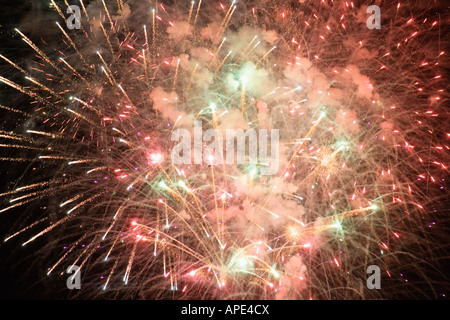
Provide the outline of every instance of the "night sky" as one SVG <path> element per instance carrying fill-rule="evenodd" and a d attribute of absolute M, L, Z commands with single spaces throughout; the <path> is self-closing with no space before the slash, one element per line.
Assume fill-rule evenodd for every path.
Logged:
<path fill-rule="evenodd" d="M 111 299 L 150 298 L 139 290 L 119 291 L 97 296 L 91 292 L 72 292 L 66 288 L 66 275 L 60 276 L 62 268 L 47 277 L 47 269 L 61 257 L 62 243 L 77 242 L 77 234 L 72 234 L 76 223 L 65 225 L 55 231 L 44 235 L 25 247 L 21 245 L 35 233 L 27 231 L 22 235 L 4 243 L 3 238 L 20 230 L 30 223 L 49 215 L 51 219 L 56 219 L 58 207 L 63 198 L 51 195 L 34 202 L 0 213 L 0 299 L 55 299 L 104 298 Z M 408 254 L 394 256 L 389 262 L 396 277 L 388 277 L 383 272 L 383 299 L 447 299 L 450 294 L 450 280 L 448 272 L 450 268 L 450 207 L 448 166 L 449 150 L 442 150 L 441 162 L 447 164 L 447 170 L 437 172 L 442 180 L 435 186 L 431 184 L 419 192 L 427 200 L 426 212 L 422 213 L 423 225 L 419 228 L 410 221 L 405 221 L 401 228 L 409 229 L 419 237 L 426 239 L 426 243 L 408 243 L 403 247 L 398 244 L 398 250 L 416 254 L 419 258 L 412 261 Z M 0 0 L 0 53 L 27 70 L 32 66 L 31 61 L 36 59 L 36 54 L 13 29 L 18 28 L 31 39 L 52 58 L 58 57 L 58 49 L 66 54 L 69 50 L 63 43 L 54 21 L 63 21 L 54 10 L 48 7 L 49 1 L 24 1 L 17 2 Z M 49 177 L 48 170 L 59 168 L 57 164 L 44 165 L 39 162 L 16 162 L 0 161 L 0 195 L 27 183 L 31 184 L 43 177 Z M 423 42 L 438 46 L 442 51 L 449 51 L 448 38 L 450 27 L 449 10 L 444 1 L 408 1 L 412 17 L 420 12 L 420 19 L 440 20 L 440 32 L 425 36 Z M 437 68 L 443 77 L 438 86 L 444 90 L 441 104 L 437 108 L 441 117 L 434 122 L 437 133 L 435 137 L 425 141 L 449 146 L 450 118 L 448 91 L 448 52 Z M 28 119 L 0 109 L 0 130 L 23 134 L 30 128 L 39 129 L 39 122 L 32 117 Z M 0 82 L 0 104 L 32 113 L 34 106 L 21 93 Z M 22 84 L 23 75 L 0 58 L 0 76 Z M 0 158 L 27 156 L 27 151 L 10 148 L 0 148 Z M 161 44 L 161 56 L 177 50 L 184 52 L 177 47 Z M 103 275 L 107 269 L 91 264 L 88 269 Z M 405 271 L 404 265 L 408 265 L 406 272 L 411 288 L 405 287 L 405 279 L 397 275 Z M 10 197 L 0 197 L 0 209 L 8 206 Z M 136 69 L 124 69 L 125 76 L 129 71 L 131 78 L 137 78 Z M 434 77 L 434 69 L 421 73 L 424 78 Z M 403 57 L 410 56 L 412 60 L 419 54 L 415 51 L 409 54 L 402 52 Z M 90 285 L 89 290 L 101 290 L 101 283 Z M 414 164 L 408 164 L 413 168 L 407 173 L 416 180 Z M 158 274 L 153 268 L 160 267 L 161 262 L 149 269 L 149 275 Z M 179 298 L 170 294 L 161 293 L 158 298 Z M 431 233 L 426 227 L 431 221 L 436 222 Z M 299 5 L 296 1 L 289 9 L 295 11 Z M 179 76 L 179 84 L 190 76 Z M 83 228 L 87 228 L 90 219 L 83 221 Z M 340 63 L 338 56 L 335 60 L 329 59 L 330 63 Z M 95 253 L 91 259 L 99 259 L 102 255 Z M 145 261 L 146 253 L 141 253 L 140 261 Z M 205 298 L 200 294 L 193 294 L 192 298 Z M 428 97 L 420 96 L 417 101 L 426 101 Z M 320 300 L 331 296 L 317 294 Z M 85 148 L 82 152 L 89 153 L 93 148 Z M 207 13 L 203 13 L 199 19 L 206 19 Z M 165 65 L 160 69 L 169 74 Z M 163 84 L 170 86 L 171 78 Z M 399 85 L 399 96 L 404 94 Z M 430 166 L 430 175 L 436 171 Z M 56 1 L 59 5 L 64 6 L 63 1 Z M 317 204 L 319 212 L 324 208 Z M 243 205 L 229 202 L 238 207 Z M 142 270 L 148 264 L 142 263 Z M 215 298 L 215 291 L 209 298 Z M 278 1 L 283 9 L 283 1 Z M 413 137 L 419 142 L 421 137 Z M 148 256 L 153 256 L 152 248 Z M 366 2 L 356 1 L 358 5 Z M 103 48 L 107 51 L 106 41 Z M 341 43 L 334 43 L 339 48 Z M 405 65 L 411 62 L 404 60 Z M 395 7 L 397 2 L 391 1 Z M 440 37 L 439 41 L 432 37 Z M 103 210 L 99 217 L 103 218 Z M 375 165 L 379 159 L 374 159 Z"/>

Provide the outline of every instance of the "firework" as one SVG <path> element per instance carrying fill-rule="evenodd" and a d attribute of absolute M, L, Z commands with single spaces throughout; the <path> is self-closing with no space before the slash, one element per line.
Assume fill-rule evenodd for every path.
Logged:
<path fill-rule="evenodd" d="M 67 2 L 51 1 L 58 40 L 49 40 L 50 47 L 30 38 L 18 28 L 15 32 L 35 54 L 28 66 L 5 55 L 0 56 L 11 72 L 0 76 L 6 90 L 14 89 L 21 97 L 20 103 L 1 101 L 1 108 L 16 120 L 15 127 L 0 130 L 3 165 L 26 169 L 13 177 L 11 187 L 0 195 L 5 201 L 0 214 L 18 214 L 19 226 L 4 237 L 6 246 L 13 238 L 53 257 L 46 262 L 47 276 L 65 279 L 67 266 L 78 265 L 82 273 L 82 290 L 77 294 L 87 297 L 202 299 L 329 299 L 386 298 L 421 291 L 425 281 L 435 296 L 443 294 L 426 274 L 424 260 L 437 268 L 440 247 L 435 241 L 435 212 L 443 208 L 448 161 L 445 76 L 441 71 L 446 55 L 440 44 L 441 23 L 427 8 L 417 9 L 404 3 L 390 2 L 381 5 L 382 29 L 368 29 L 366 6 L 344 1 L 204 1 L 153 1 L 80 1 L 81 28 L 69 30 L 65 25 Z M 270 165 L 270 157 L 258 157 L 256 163 L 218 164 L 211 154 L 207 163 L 174 164 L 172 134 L 179 128 L 195 134 L 195 122 L 221 133 L 231 129 L 279 130 L 280 143 L 277 175 L 263 175 L 262 170 Z M 370 265 L 378 266 L 392 291 L 366 289 L 367 270 Z M 200 141 L 187 156 L 201 156 L 208 143 Z M 421 275 L 416 284 L 408 282 L 408 272 Z"/>

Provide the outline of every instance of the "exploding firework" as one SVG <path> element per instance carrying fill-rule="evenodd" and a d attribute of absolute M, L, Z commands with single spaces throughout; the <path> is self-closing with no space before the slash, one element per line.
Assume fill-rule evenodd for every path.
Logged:
<path fill-rule="evenodd" d="M 17 28 L 16 33 L 34 52 L 31 61 L 15 61 L 14 56 L 0 55 L 7 69 L 0 77 L 5 92 L 18 91 L 0 103 L 8 122 L 0 132 L 2 165 L 9 168 L 7 188 L 0 196 L 5 200 L 0 215 L 16 215 L 17 227 L 4 237 L 4 247 L 14 240 L 46 257 L 46 279 L 56 277 L 65 284 L 67 266 L 78 265 L 82 273 L 82 290 L 77 294 L 86 297 L 202 299 L 345 299 L 443 295 L 428 270 L 438 269 L 446 239 L 436 231 L 439 214 L 445 209 L 449 140 L 444 68 L 446 55 L 441 37 L 443 25 L 431 9 L 392 1 L 381 5 L 381 29 L 367 28 L 367 6 L 348 1 L 130 1 L 76 1 L 81 13 L 81 28 L 70 30 L 66 27 L 66 8 L 74 3 L 50 0 L 55 20 L 53 39 L 33 39 Z M 262 175 L 273 159 L 268 156 L 243 164 L 218 164 L 213 153 L 204 164 L 174 163 L 172 151 L 177 143 L 172 137 L 177 128 L 195 134 L 194 122 L 223 135 L 229 129 L 279 130 L 278 171 L 275 175 Z M 386 290 L 368 290 L 366 269 L 372 265 L 379 266 Z M 184 157 L 199 157 L 210 143 L 203 142 Z"/>

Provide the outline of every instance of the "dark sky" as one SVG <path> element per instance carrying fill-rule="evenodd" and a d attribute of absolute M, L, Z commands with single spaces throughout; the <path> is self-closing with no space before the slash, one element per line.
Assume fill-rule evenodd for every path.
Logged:
<path fill-rule="evenodd" d="M 55 277 L 48 279 L 44 277 L 45 271 L 45 266 L 40 264 L 43 259 L 37 259 L 36 251 L 47 239 L 44 237 L 33 245 L 23 248 L 21 244 L 23 239 L 17 239 L 4 244 L 3 239 L 5 234 L 10 234 L 12 230 L 19 230 L 14 226 L 18 223 L 17 218 L 22 215 L 22 210 L 12 210 L 0 215 L 0 299 L 12 299 L 16 298 L 25 299 L 59 299 L 64 298 L 63 291 L 66 282 L 61 282 L 61 278 Z M 17 62 L 33 58 L 33 53 L 29 48 L 20 38 L 13 29 L 17 27 L 33 39 L 38 39 L 42 36 L 53 33 L 55 29 L 54 23 L 59 17 L 54 10 L 48 7 L 49 0 L 8 1 L 0 0 L 0 53 Z M 12 181 L 11 177 L 15 174 L 8 171 L 8 164 L 0 161 L 0 193 L 12 187 L 2 181 Z M 3 104 L 5 100 L 12 101 L 11 90 L 0 84 L 0 104 Z M 11 66 L 0 60 L 0 75 L 7 77 L 11 74 Z M 0 109 L 0 127 L 6 126 L 3 111 Z M 424 1 L 416 1 L 418 6 L 422 6 L 425 2 L 430 9 L 430 3 L 439 3 L 435 1 Z M 444 12 L 449 9 L 441 7 L 439 11 Z M 1 201 L 0 208 L 6 206 Z M 443 23 L 448 25 L 448 20 Z"/>

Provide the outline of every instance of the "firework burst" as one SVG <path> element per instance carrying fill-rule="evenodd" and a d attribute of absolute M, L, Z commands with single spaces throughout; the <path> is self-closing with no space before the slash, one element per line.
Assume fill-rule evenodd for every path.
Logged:
<path fill-rule="evenodd" d="M 76 265 L 82 269 L 82 297 L 250 299 L 330 299 L 383 298 L 421 294 L 435 297 L 441 293 L 425 270 L 436 268 L 446 242 L 434 229 L 439 210 L 445 209 L 446 188 L 449 154 L 444 65 L 446 56 L 440 38 L 442 32 L 439 16 L 430 14 L 430 8 L 417 9 L 405 3 L 382 3 L 382 29 L 367 29 L 366 5 L 342 1 L 145 1 L 80 1 L 81 29 L 68 30 L 65 25 L 67 1 L 52 1 L 57 40 L 33 40 L 18 28 L 15 33 L 34 51 L 34 59 L 28 63 L 0 54 L 9 71 L 0 76 L 4 91 L 16 90 L 21 98 L 2 101 L 0 106 L 16 125 L 0 130 L 2 165 L 16 168 L 7 189 L 0 195 L 4 200 L 0 215 L 17 214 L 18 226 L 3 238 L 7 246 L 13 238 L 53 257 L 46 262 L 47 276 L 65 279 L 67 266 Z M 212 156 L 208 164 L 174 164 L 171 152 L 176 143 L 171 137 L 177 128 L 194 132 L 195 121 L 202 121 L 203 127 L 225 133 L 227 129 L 278 129 L 280 140 L 278 174 L 263 176 L 260 170 L 270 164 L 268 157 L 244 165 L 216 164 Z M 368 290 L 366 269 L 373 264 L 380 268 L 388 290 Z M 407 274 L 419 275 L 416 284 L 408 283 Z"/>

